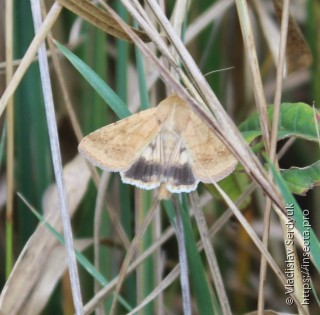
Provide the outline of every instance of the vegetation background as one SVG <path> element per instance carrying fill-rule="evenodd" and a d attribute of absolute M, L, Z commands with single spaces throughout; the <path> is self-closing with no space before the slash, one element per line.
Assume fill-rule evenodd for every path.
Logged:
<path fill-rule="evenodd" d="M 36 58 L 26 72 L 14 93 L 12 103 L 1 117 L 0 232 L 0 289 L 11 275 L 10 299 L 2 290 L 0 313 L 6 315 L 5 307 L 12 307 L 10 314 L 73 314 L 74 310 L 64 249 L 56 243 L 47 226 L 39 232 L 39 220 L 17 191 L 41 214 L 53 212 L 59 215 L 58 197 L 52 193 L 54 176 L 46 116 L 38 62 Z M 79 267 L 80 285 L 84 304 L 93 299 L 106 279 L 110 281 L 118 274 L 128 245 L 139 228 L 153 203 L 155 196 L 153 192 L 141 191 L 120 182 L 118 174 L 104 175 L 107 188 L 106 203 L 99 206 L 97 188 L 81 158 L 76 158 L 79 137 L 120 118 L 99 92 L 92 73 L 86 68 L 82 76 L 51 42 L 48 54 L 60 148 L 63 165 L 69 165 L 69 172 L 65 179 L 71 212 L 73 235 L 76 246 L 87 259 L 98 266 L 103 279 L 96 273 L 88 273 L 89 264 L 86 260 L 83 267 Z M 182 36 L 189 51 L 214 92 L 236 125 L 246 120 L 256 109 L 254 86 L 239 20 L 241 1 L 237 2 L 238 10 L 233 1 L 187 1 L 187 13 L 182 24 Z M 110 35 L 64 8 L 53 27 L 51 36 L 66 47 L 103 80 L 127 106 L 131 113 L 153 106 L 166 97 L 170 87 L 160 79 L 151 59 L 143 56 L 136 45 Z M 257 309 L 261 254 L 237 220 L 231 217 L 212 239 L 229 305 L 233 314 L 244 314 Z M 320 96 L 320 34 L 320 2 L 311 0 L 291 0 L 290 11 L 301 31 L 302 37 L 297 36 L 298 29 L 289 27 L 287 53 L 296 49 L 306 58 L 300 63 L 299 58 L 291 60 L 292 70 L 283 80 L 281 102 L 301 102 L 318 107 Z M 175 221 L 174 203 L 162 203 L 161 209 L 141 240 L 135 260 L 152 244 L 157 249 L 138 266 L 124 282 L 117 314 L 126 314 L 146 297 L 179 262 L 177 242 L 172 229 Z M 11 79 L 10 68 L 16 70 L 35 35 L 30 1 L 1 1 L 0 46 L 0 90 L 2 94 Z M 268 104 L 273 104 L 276 88 L 277 67 L 271 52 L 280 50 L 275 39 L 280 35 L 280 24 L 275 7 L 271 1 L 249 1 L 249 9 L 265 98 Z M 189 265 L 193 314 L 229 314 L 216 298 L 217 288 L 212 282 L 206 254 L 195 254 L 195 244 L 199 237 L 198 226 L 193 218 L 183 224 L 190 226 L 185 233 L 191 248 L 187 248 L 187 254 L 198 256 Z M 320 143 L 298 139 L 290 140 L 290 148 L 286 140 L 278 141 L 278 149 L 285 148 L 286 152 L 279 161 L 280 168 L 305 167 L 318 161 Z M 169 287 L 157 288 L 158 297 L 136 314 L 182 314 L 182 299 L 179 277 L 175 277 Z M 264 290 L 265 309 L 292 314 L 303 313 L 301 309 L 286 304 L 285 288 L 269 268 Z M 208 227 L 212 227 L 227 207 L 213 185 L 200 185 L 198 204 L 204 213 Z M 265 195 L 263 187 L 254 191 L 239 207 L 257 234 L 261 237 L 264 224 Z M 283 273 L 286 267 L 283 232 L 277 215 L 272 213 L 269 251 Z M 319 188 L 309 189 L 320 181 L 316 175 L 304 196 L 295 196 L 302 210 L 308 208 L 313 229 L 319 238 Z M 221 184 L 233 200 L 244 193 L 251 181 L 240 166 L 236 173 Z M 310 271 L 314 288 L 309 307 L 304 310 L 305 314 L 317 314 L 320 306 L 315 294 L 319 291 L 319 271 L 311 262 Z M 128 24 L 137 26 L 120 1 L 111 1 L 111 5 Z M 183 5 L 184 1 L 159 1 L 165 8 L 166 16 L 172 16 L 174 6 Z M 98 314 L 109 313 L 112 297 L 110 293 L 103 301 Z M 188 213 L 191 207 L 185 194 L 180 200 L 180 209 Z M 10 66 L 10 52 L 6 51 L 12 44 L 14 65 Z M 20 254 L 20 269 L 11 271 Z M 168 48 L 169 42 L 164 32 L 157 27 Z M 160 54 L 153 44 L 148 44 L 158 58 Z M 302 260 L 302 251 L 298 246 L 297 257 Z M 167 240 L 161 243 L 158 238 L 167 234 Z M 54 2 L 46 0 L 46 8 L 50 8 Z M 153 22 L 157 26 L 155 17 L 147 10 Z M 13 4 L 13 14 L 5 10 Z M 116 214 L 117 225 L 109 212 Z M 81 130 L 75 130 L 75 118 Z M 62 232 L 58 222 L 54 230 Z M 197 283 L 197 277 L 206 284 Z M 119 237 L 119 229 L 125 233 Z M 256 149 L 261 142 L 255 141 Z M 94 256 L 97 250 L 101 257 Z M 201 300 L 201 295 L 210 299 Z"/>

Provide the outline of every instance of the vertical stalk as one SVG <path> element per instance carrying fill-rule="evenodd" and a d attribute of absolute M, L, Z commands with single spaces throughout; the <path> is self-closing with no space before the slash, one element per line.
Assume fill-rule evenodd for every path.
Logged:
<path fill-rule="evenodd" d="M 191 315 L 191 303 L 190 288 L 188 276 L 188 266 L 187 255 L 185 245 L 185 237 L 180 210 L 175 198 L 174 202 L 175 206 L 176 221 L 176 225 L 174 225 L 175 230 L 178 244 L 179 257 L 180 267 L 180 279 L 182 295 L 183 309 L 185 315 Z"/>
<path fill-rule="evenodd" d="M 285 56 L 287 36 L 289 16 L 289 8 L 290 0 L 284 0 L 283 7 L 281 25 L 281 30 L 280 43 L 276 82 L 276 90 L 274 100 L 274 113 L 272 123 L 272 125 L 269 156 L 272 163 L 276 163 L 276 149 L 280 112 L 280 108 L 282 89 L 282 83 L 284 71 Z M 260 280 L 259 284 L 258 305 L 258 314 L 262 315 L 264 311 L 264 286 L 266 278 L 267 268 L 267 262 L 265 257 L 261 255 L 260 270 Z M 266 198 L 266 203 L 264 215 L 264 227 L 262 240 L 265 247 L 268 247 L 269 233 L 271 213 L 271 209 L 272 203 L 270 198 Z M 270 175 L 271 178 L 271 172 Z"/>
<path fill-rule="evenodd" d="M 39 60 L 39 64 L 44 101 L 48 127 L 51 151 L 57 188 L 59 199 L 61 222 L 62 220 L 63 227 L 69 272 L 74 306 L 76 315 L 84 315 L 83 304 L 81 295 L 80 284 L 77 266 L 74 247 L 72 231 L 68 208 L 65 186 L 65 184 L 62 173 L 62 164 L 60 152 L 60 147 L 56 122 L 51 82 L 49 72 L 49 67 L 45 43 L 42 43 L 39 48 L 38 52 Z M 31 6 L 35 33 L 37 34 L 43 25 L 42 20 L 40 4 L 40 1 L 36 0 L 31 0 Z M 53 6 L 59 8 L 61 7 L 59 3 L 55 2 Z"/>
<path fill-rule="evenodd" d="M 14 182 L 14 120 L 13 97 L 11 97 L 8 103 L 6 115 L 7 131 L 7 157 L 6 162 L 7 190 L 6 213 L 6 277 L 8 278 L 12 269 L 13 261 L 13 216 Z M 6 25 L 5 23 L 6 31 L 5 35 L 6 47 L 6 85 L 8 85 L 12 78 L 13 74 L 13 0 L 7 0 L 5 4 L 5 17 Z"/>

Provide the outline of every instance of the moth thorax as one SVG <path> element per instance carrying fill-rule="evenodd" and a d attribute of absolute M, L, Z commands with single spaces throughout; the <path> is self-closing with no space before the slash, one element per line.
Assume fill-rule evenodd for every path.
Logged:
<path fill-rule="evenodd" d="M 162 157 L 165 164 L 166 165 L 171 164 L 172 162 L 177 160 L 179 156 L 181 147 L 181 138 L 173 132 L 168 130 L 163 130 L 161 133 L 161 143 Z"/>

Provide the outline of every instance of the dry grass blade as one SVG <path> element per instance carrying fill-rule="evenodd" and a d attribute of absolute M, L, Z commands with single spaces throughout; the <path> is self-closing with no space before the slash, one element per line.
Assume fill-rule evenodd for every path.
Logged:
<path fill-rule="evenodd" d="M 252 240 L 257 247 L 265 258 L 274 272 L 277 277 L 284 287 L 286 283 L 286 279 L 282 272 L 275 262 L 271 255 L 256 234 L 253 229 L 245 218 L 229 197 L 220 187 L 216 182 L 214 185 L 220 194 L 231 209 Z M 301 313 L 307 315 L 306 311 L 300 303 L 298 298 L 296 294 L 290 293 L 291 296 L 294 300 Z"/>
<path fill-rule="evenodd" d="M 33 59 L 38 49 L 45 39 L 50 30 L 57 19 L 62 9 L 62 7 L 56 1 L 51 8 L 49 12 L 39 30 L 36 35 L 33 39 L 28 49 L 24 55 L 10 82 L 2 96 L 0 100 L 0 117 L 2 114 L 6 107 L 9 100 L 14 93 L 25 73 L 33 61 Z"/>
<path fill-rule="evenodd" d="M 50 143 L 53 165 L 60 203 L 59 205 L 61 218 L 63 224 L 63 228 L 67 254 L 70 279 L 74 305 L 77 315 L 83 315 L 83 306 L 81 294 L 79 278 L 74 249 L 72 232 L 70 219 L 68 211 L 68 207 L 65 184 L 62 173 L 62 166 L 61 155 L 56 122 L 54 109 L 54 105 L 50 78 L 48 61 L 46 53 L 46 48 L 45 43 L 42 43 L 39 48 L 38 52 L 41 81 L 44 99 Z M 36 0 L 32 0 L 31 5 L 35 34 L 40 30 L 42 22 L 41 9 L 38 2 Z"/>
<path fill-rule="evenodd" d="M 200 234 L 203 246 L 205 251 L 211 274 L 216 290 L 222 310 L 223 314 L 228 315 L 232 314 L 230 305 L 229 305 L 227 296 L 220 271 L 217 259 L 210 240 L 206 220 L 202 211 L 198 206 L 199 202 L 196 193 L 191 193 L 190 198 L 192 207 L 194 211 L 196 221 L 197 221 L 198 230 Z"/>
<path fill-rule="evenodd" d="M 153 300 L 170 285 L 174 281 L 179 277 L 180 271 L 180 265 L 176 265 L 170 272 L 161 282 L 141 303 L 126 315 L 130 315 L 137 314 L 138 311 L 142 310 L 144 306 L 145 306 Z"/>
<path fill-rule="evenodd" d="M 61 244 L 56 244 L 50 251 L 46 257 L 44 264 L 46 267 L 43 272 L 39 274 L 39 280 L 36 284 L 32 293 L 28 298 L 26 305 L 23 308 L 23 315 L 37 315 L 41 313 L 45 307 L 53 292 L 57 284 L 65 272 L 67 268 L 67 259 L 65 249 Z M 75 240 L 75 246 L 78 251 L 82 251 L 92 245 L 92 240 L 88 239 L 81 240 Z"/>
<path fill-rule="evenodd" d="M 161 36 L 148 17 L 141 6 L 137 1 L 134 1 L 135 7 L 131 2 L 127 0 L 123 0 L 122 2 L 130 14 L 136 19 L 139 24 L 145 31 L 152 40 L 152 41 L 162 54 L 166 61 L 176 70 L 178 66 L 175 61 L 163 39 L 163 36 Z M 147 49 L 142 50 L 142 51 L 143 53 L 148 51 L 152 53 L 147 56 L 151 58 L 155 57 L 154 52 L 151 51 L 150 47 L 143 45 L 143 42 L 123 22 L 112 9 L 100 0 L 99 1 L 118 22 L 131 38 L 136 45 L 141 49 L 143 46 Z M 140 12 L 143 13 L 140 16 Z"/>
<path fill-rule="evenodd" d="M 83 137 L 83 134 L 75 112 L 72 105 L 70 95 L 68 91 L 68 84 L 63 74 L 62 65 L 60 61 L 51 36 L 53 35 L 49 31 L 48 45 L 51 53 L 53 65 L 54 65 L 54 70 L 56 73 L 59 85 L 61 89 L 63 100 L 69 115 L 72 126 L 78 141 L 80 142 Z M 94 177 L 98 178 L 96 171 L 91 171 L 96 173 Z M 90 164 L 88 167 L 92 167 Z"/>
<path fill-rule="evenodd" d="M 71 50 L 75 48 L 81 43 L 84 41 L 80 38 L 78 41 L 78 39 L 74 41 L 70 41 L 70 44 L 66 44 L 66 47 Z M 1 75 L 5 73 L 6 64 L 5 60 L 4 62 L 0 62 L 0 73 Z M 19 66 L 22 60 L 18 58 L 13 60 L 13 67 L 16 68 Z M 31 61 L 34 62 L 38 61 L 38 57 L 36 54 Z M 52 52 L 48 51 L 47 54 L 48 57 L 50 57 Z M 48 34 L 50 33 L 49 31 Z M 47 15 L 46 13 L 45 15 Z"/>
<path fill-rule="evenodd" d="M 58 241 L 54 238 L 44 225 L 40 224 L 25 246 L 19 257 L 1 294 L 0 299 L 0 310 L 5 314 L 9 314 L 13 315 L 21 313 L 28 303 L 28 293 L 33 291 L 36 284 L 41 276 L 42 272 L 46 267 L 45 261 L 52 249 L 56 246 Z M 87 186 L 90 178 L 90 174 L 84 162 L 80 156 L 78 156 L 64 167 L 64 176 L 66 184 L 70 215 L 72 217 L 87 189 Z M 51 224 L 60 233 L 62 228 L 58 210 L 59 206 L 59 201 L 57 193 L 57 189 L 54 184 L 46 190 L 43 200 L 43 210 L 47 218 L 47 222 Z"/>
<path fill-rule="evenodd" d="M 185 37 L 185 41 L 186 45 L 191 42 L 191 40 L 195 38 L 201 31 L 216 19 L 224 14 L 230 7 L 235 2 L 232 0 L 219 0 L 221 1 L 217 1 L 208 9 L 194 21 L 188 27 L 186 31 Z"/>
<path fill-rule="evenodd" d="M 281 30 L 280 45 L 277 72 L 277 82 L 275 95 L 274 100 L 274 113 L 272 123 L 272 125 L 269 156 L 271 161 L 276 164 L 276 148 L 278 136 L 279 121 L 280 115 L 280 106 L 282 91 L 282 84 L 284 69 L 285 54 L 286 48 L 287 33 L 288 29 L 289 9 L 289 5 L 290 1 L 285 0 L 281 26 Z M 267 263 L 265 257 L 261 255 L 260 272 L 259 292 L 258 299 L 258 311 L 262 312 L 264 308 L 264 286 L 266 278 L 267 267 Z M 264 214 L 264 226 L 262 242 L 267 249 L 268 245 L 270 224 L 272 202 L 271 202 L 270 198 L 267 198 L 266 203 Z M 271 173 L 270 174 L 270 178 L 272 178 Z"/>
<path fill-rule="evenodd" d="M 241 28 L 244 42 L 248 59 L 253 85 L 257 108 L 259 115 L 260 124 L 265 147 L 267 152 L 269 151 L 270 141 L 270 129 L 269 122 L 267 114 L 267 105 L 266 100 L 264 94 L 262 82 L 259 68 L 258 61 L 253 34 L 249 17 L 249 14 L 247 5 L 246 0 L 238 0 L 236 1 Z"/>
<path fill-rule="evenodd" d="M 178 0 L 180 1 L 176 1 L 175 7 L 174 7 L 172 15 L 170 19 L 171 23 L 177 34 L 181 37 L 182 27 L 186 16 L 188 11 L 189 1 L 183 0 Z M 171 53 L 176 63 L 179 64 L 179 57 L 177 53 L 174 49 L 175 48 L 171 47 Z M 177 76 L 177 74 L 173 69 L 172 74 Z M 170 92 L 166 94 L 170 94 L 174 93 L 174 91 L 170 91 Z M 166 89 L 169 90 L 169 88 Z"/>
<path fill-rule="evenodd" d="M 123 31 L 121 27 L 113 17 L 109 13 L 102 10 L 86 0 L 58 0 L 62 5 L 80 17 L 86 20 L 90 23 L 99 28 L 105 32 L 115 37 L 129 41 L 132 39 Z M 133 28 L 132 29 L 142 40 L 146 42 L 150 42 L 150 38 L 144 33 Z"/>
<path fill-rule="evenodd" d="M 254 7 L 257 14 L 258 20 L 260 25 L 267 44 L 273 59 L 276 64 L 277 64 L 278 57 L 279 53 L 279 47 L 280 37 L 277 22 L 268 14 L 268 10 L 266 8 L 266 3 L 258 0 L 253 0 L 252 3 Z M 266 92 L 266 96 L 268 95 Z"/>
<path fill-rule="evenodd" d="M 131 261 L 134 255 L 138 245 L 141 240 L 142 237 L 153 218 L 155 214 L 155 213 L 158 209 L 159 201 L 158 199 L 155 199 L 149 211 L 137 233 L 131 242 L 120 270 L 118 279 L 113 298 L 113 300 L 109 315 L 110 314 L 111 315 L 115 314 L 118 296 L 122 285 L 126 275 Z"/>

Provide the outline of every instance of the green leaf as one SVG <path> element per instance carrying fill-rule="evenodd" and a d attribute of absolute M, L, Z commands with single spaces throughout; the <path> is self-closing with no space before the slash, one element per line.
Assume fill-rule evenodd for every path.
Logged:
<path fill-rule="evenodd" d="M 294 167 L 285 170 L 281 170 L 281 174 L 287 183 L 289 188 L 292 193 L 300 195 L 305 195 L 306 192 L 316 186 L 320 186 L 320 161 L 317 162 L 309 166 L 302 168 Z"/>
<path fill-rule="evenodd" d="M 304 258 L 306 257 L 305 255 L 311 254 L 312 258 L 310 262 L 312 261 L 320 274 L 320 243 L 313 230 L 309 223 L 310 215 L 308 210 L 302 211 L 299 205 L 296 201 L 289 189 L 285 181 L 277 170 L 267 157 L 266 158 L 269 166 L 271 170 L 276 183 L 280 190 L 282 195 L 285 200 L 287 206 L 290 206 L 292 215 L 295 223 L 295 226 L 301 235 L 304 241 Z"/>
<path fill-rule="evenodd" d="M 314 116 L 315 114 L 312 107 L 304 103 L 282 103 L 280 111 L 280 117 L 278 133 L 278 139 L 282 139 L 288 137 L 296 137 L 308 140 L 314 141 L 318 141 L 317 133 L 316 129 Z M 240 125 L 239 128 L 243 136 L 249 143 L 253 141 L 256 137 L 261 136 L 261 130 L 258 115 L 259 114 L 255 113 Z M 269 120 L 271 123 L 272 119 L 274 110 L 274 106 L 268 106 L 268 114 Z"/>
<path fill-rule="evenodd" d="M 97 92 L 109 106 L 120 119 L 124 118 L 131 115 L 131 114 L 126 105 L 109 86 L 106 82 L 105 82 L 89 67 L 79 58 L 64 46 L 56 41 L 55 43 L 58 48 L 73 65 L 82 75 L 88 82 Z"/>

